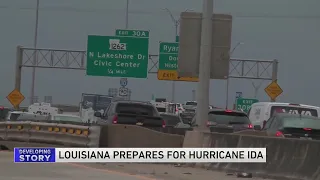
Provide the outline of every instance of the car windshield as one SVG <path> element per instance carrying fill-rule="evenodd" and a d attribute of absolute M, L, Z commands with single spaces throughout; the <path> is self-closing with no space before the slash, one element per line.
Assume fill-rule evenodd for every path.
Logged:
<path fill-rule="evenodd" d="M 285 117 L 287 118 L 283 118 L 283 127 L 288 128 L 305 128 L 320 129 L 320 119 L 312 118 L 308 118 L 302 117 L 304 118 L 292 117 Z"/>
<path fill-rule="evenodd" d="M 196 107 L 196 105 L 183 105 L 183 108 L 186 109 L 195 109 Z"/>
<path fill-rule="evenodd" d="M 121 113 L 134 114 L 138 114 L 150 116 L 159 116 L 158 111 L 151 105 L 142 104 L 138 103 L 119 103 L 116 107 L 116 113 Z"/>
<path fill-rule="evenodd" d="M 275 114 L 273 113 L 283 113 L 296 114 L 307 115 L 311 116 L 318 117 L 318 113 L 316 109 L 308 108 L 299 107 L 289 106 L 272 106 L 271 111 L 271 116 Z"/>
<path fill-rule="evenodd" d="M 103 110 L 107 108 L 111 102 L 112 100 L 112 98 L 108 96 L 98 95 L 96 99 L 95 106 L 94 110 L 97 111 Z"/>
<path fill-rule="evenodd" d="M 17 121 L 17 120 L 21 114 L 19 113 L 11 113 L 10 115 L 10 119 L 8 120 L 13 121 Z"/>
<path fill-rule="evenodd" d="M 211 111 L 213 112 L 209 112 L 209 121 L 214 122 L 218 124 L 250 124 L 250 121 L 246 114 L 237 112 L 233 112 L 215 111 Z"/>
<path fill-rule="evenodd" d="M 176 126 L 179 122 L 180 124 L 181 120 L 178 116 L 170 115 L 162 114 L 160 115 L 165 121 L 167 126 Z"/>
<path fill-rule="evenodd" d="M 53 119 L 57 121 L 62 121 L 77 122 L 82 122 L 82 119 L 80 117 L 66 116 L 54 116 Z"/>
<path fill-rule="evenodd" d="M 186 102 L 185 106 L 186 105 L 190 105 L 195 106 L 197 105 L 197 102 L 193 102 L 189 101 L 191 102 Z"/>
<path fill-rule="evenodd" d="M 166 108 L 157 108 L 159 107 L 155 108 L 159 111 L 157 112 L 166 112 Z"/>

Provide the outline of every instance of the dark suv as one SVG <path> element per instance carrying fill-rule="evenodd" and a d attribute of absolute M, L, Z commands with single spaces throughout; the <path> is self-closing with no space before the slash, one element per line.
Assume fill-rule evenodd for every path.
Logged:
<path fill-rule="evenodd" d="M 207 127 L 211 129 L 209 130 L 212 132 L 227 133 L 231 133 L 244 130 L 253 130 L 253 126 L 246 113 L 239 111 L 220 109 L 211 109 L 208 114 L 209 118 L 207 122 Z M 195 124 L 196 120 L 195 121 L 195 117 L 192 122 Z"/>
<path fill-rule="evenodd" d="M 165 127 L 165 122 L 160 116 L 156 108 L 150 102 L 136 101 L 128 101 L 122 100 L 124 101 L 119 101 L 111 102 L 110 104 L 104 112 L 102 115 L 100 112 L 95 112 L 95 116 L 100 118 L 97 122 L 99 124 L 126 124 L 143 126 L 150 127 Z"/>
<path fill-rule="evenodd" d="M 320 140 L 320 118 L 311 116 L 297 114 L 281 113 L 276 113 L 268 120 L 265 126 L 262 130 L 263 131 L 269 136 L 273 136 L 277 137 L 288 138 L 309 139 Z"/>

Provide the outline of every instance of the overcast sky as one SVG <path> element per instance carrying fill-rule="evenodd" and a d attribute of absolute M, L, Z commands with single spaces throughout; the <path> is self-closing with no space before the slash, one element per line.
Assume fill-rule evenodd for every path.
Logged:
<path fill-rule="evenodd" d="M 319 67 L 320 27 L 320 0 L 315 0 L 216 0 L 214 8 L 216 13 L 227 13 L 233 15 L 232 43 L 234 47 L 239 41 L 245 43 L 234 50 L 233 57 L 255 59 L 279 59 L 278 83 L 284 91 L 277 101 L 320 105 L 319 98 L 320 86 L 318 72 Z M 38 48 L 86 50 L 87 34 L 106 35 L 114 35 L 115 28 L 125 28 L 125 0 L 40 0 Z M 5 97 L 14 89 L 14 78 L 15 52 L 17 44 L 32 48 L 35 24 L 35 14 L 36 0 L 0 0 L 0 52 L 1 56 L 0 77 L 1 82 L 0 95 L 0 104 L 10 105 Z M 82 92 L 107 94 L 109 88 L 119 88 L 119 78 L 95 77 L 86 77 L 84 71 L 49 69 L 38 69 L 36 81 L 36 95 L 43 99 L 43 95 L 53 96 L 53 103 L 70 104 L 78 104 Z M 150 30 L 150 41 L 149 54 L 157 54 L 159 41 L 172 41 L 174 37 L 174 27 L 169 15 L 161 8 L 169 8 L 178 19 L 181 11 L 192 9 L 200 12 L 202 7 L 200 0 L 130 0 L 129 28 L 136 29 Z M 152 96 L 171 98 L 171 81 L 159 81 L 154 74 L 150 74 L 148 79 L 129 79 L 128 87 L 132 90 L 132 99 L 150 100 Z M 245 97 L 254 98 L 254 90 L 251 80 L 231 79 L 230 83 L 229 104 L 233 103 L 236 92 L 241 91 Z M 226 82 L 222 80 L 211 80 L 210 103 L 221 107 L 225 107 Z M 181 102 L 192 99 L 192 90 L 196 88 L 196 83 L 184 82 L 177 82 L 176 87 L 176 99 Z M 23 68 L 22 93 L 27 97 L 23 104 L 29 103 L 31 84 L 31 68 Z M 269 100 L 263 89 L 271 82 L 264 81 L 258 93 L 258 100 L 263 101 Z M 256 80 L 254 84 L 259 85 L 260 81 Z"/>

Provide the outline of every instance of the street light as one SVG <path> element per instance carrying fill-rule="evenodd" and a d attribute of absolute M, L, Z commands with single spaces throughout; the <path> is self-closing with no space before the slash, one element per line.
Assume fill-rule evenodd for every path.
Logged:
<path fill-rule="evenodd" d="M 167 8 L 165 8 L 161 9 L 165 11 L 169 14 L 172 21 L 175 27 L 175 36 L 174 38 L 176 42 L 176 39 L 179 33 L 178 34 L 178 29 L 180 22 L 180 17 L 179 19 L 175 19 L 171 11 Z M 175 100 L 175 81 L 173 81 L 172 84 L 172 102 L 176 101 Z M 192 11 L 194 10 L 188 9 L 187 9 L 183 12 Z"/>
<path fill-rule="evenodd" d="M 128 29 L 129 17 L 129 0 L 126 0 L 126 14 L 125 18 L 126 16 L 125 23 L 125 29 Z"/>
<path fill-rule="evenodd" d="M 227 79 L 227 83 L 226 98 L 226 109 L 228 109 L 228 104 L 229 98 L 228 100 L 229 88 L 229 76 Z M 230 58 L 233 53 L 239 46 L 245 44 L 242 42 L 238 42 L 230 52 Z"/>

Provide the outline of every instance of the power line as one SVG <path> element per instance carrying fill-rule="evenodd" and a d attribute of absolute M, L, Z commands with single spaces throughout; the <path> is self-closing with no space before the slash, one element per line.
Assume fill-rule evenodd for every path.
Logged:
<path fill-rule="evenodd" d="M 104 13 L 102 14 L 115 13 L 125 11 L 124 9 L 95 9 L 83 8 L 63 7 L 43 7 L 38 9 L 41 11 L 64 12 L 74 12 L 95 13 Z M 254 14 L 234 13 L 230 13 L 236 18 L 263 18 L 292 19 L 320 19 L 320 15 L 282 15 L 262 14 Z M 157 15 L 165 15 L 165 13 L 161 11 L 156 11 L 136 10 L 130 10 L 129 13 L 132 14 L 136 14 Z M 29 11 L 32 10 L 32 11 L 36 10 L 36 8 L 30 7 L 16 7 L 4 6 L 0 6 L 0 9 L 6 9 L 19 10 L 21 11 L 25 10 Z M 180 12 L 173 12 L 175 11 L 171 12 L 176 15 L 180 15 Z"/>

